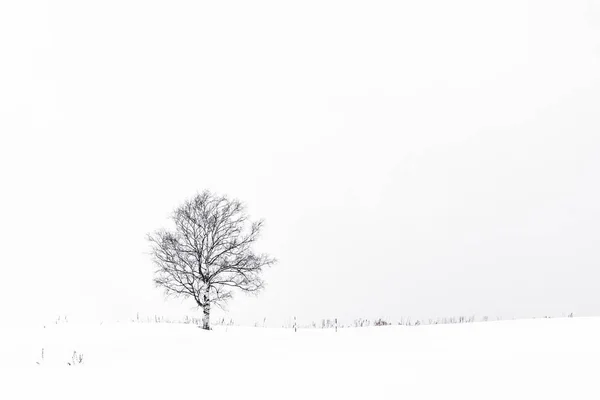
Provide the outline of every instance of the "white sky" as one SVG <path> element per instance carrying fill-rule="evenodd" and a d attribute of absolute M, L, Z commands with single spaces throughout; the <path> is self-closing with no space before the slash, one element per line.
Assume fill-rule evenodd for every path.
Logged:
<path fill-rule="evenodd" d="M 260 248 L 281 260 L 266 276 L 268 289 L 257 298 L 240 295 L 229 305 L 230 317 L 243 324 L 266 319 L 276 325 L 296 314 L 303 323 L 322 318 L 427 317 L 473 314 L 508 317 L 600 313 L 600 185 L 600 0 L 540 1 L 240 1 L 25 1 L 9 0 L 0 2 L 0 302 L 4 321 L 53 317 L 61 313 L 98 319 L 135 317 L 135 313 L 173 315 L 190 313 L 191 302 L 167 301 L 154 285 L 145 234 L 166 225 L 170 210 L 199 190 L 209 189 L 245 200 L 252 215 L 267 222 Z"/>

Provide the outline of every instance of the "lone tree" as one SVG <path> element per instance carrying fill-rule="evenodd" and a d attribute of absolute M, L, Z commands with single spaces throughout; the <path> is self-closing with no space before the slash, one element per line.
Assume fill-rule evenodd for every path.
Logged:
<path fill-rule="evenodd" d="M 194 299 L 198 307 L 203 309 L 202 329 L 209 329 L 210 313 L 212 304 L 221 306 L 232 297 L 232 290 L 238 289 L 244 292 L 256 292 L 263 288 L 264 284 L 260 276 L 264 268 L 272 265 L 277 261 L 268 255 L 254 253 L 252 248 L 259 236 L 264 221 L 250 221 L 243 204 L 239 201 L 216 195 L 206 190 L 180 205 L 171 215 L 175 226 L 175 231 L 160 230 L 147 236 L 152 248 L 151 254 L 156 267 L 154 283 L 163 288 L 167 295 L 189 297 Z"/>

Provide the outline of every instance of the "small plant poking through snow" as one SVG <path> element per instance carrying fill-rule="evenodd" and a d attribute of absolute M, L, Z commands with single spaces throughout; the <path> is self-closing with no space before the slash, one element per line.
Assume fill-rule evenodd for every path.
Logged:
<path fill-rule="evenodd" d="M 374 321 L 374 326 L 384 326 L 391 325 L 391 323 L 390 323 L 385 320 L 381 318 L 378 319 Z"/>
<path fill-rule="evenodd" d="M 44 348 L 42 348 L 41 351 L 41 357 L 40 361 L 35 362 L 37 363 L 35 364 L 40 365 L 43 363 L 44 359 Z"/>
<path fill-rule="evenodd" d="M 70 366 L 73 366 L 84 363 L 83 362 L 83 354 L 79 354 L 75 351 L 74 350 L 72 357 L 72 361 L 66 363 Z"/>

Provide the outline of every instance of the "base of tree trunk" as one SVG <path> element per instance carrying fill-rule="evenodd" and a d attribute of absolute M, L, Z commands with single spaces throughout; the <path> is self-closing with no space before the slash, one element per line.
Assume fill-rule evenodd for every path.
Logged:
<path fill-rule="evenodd" d="M 205 306 L 203 314 L 202 324 L 202 328 L 206 330 L 210 330 L 210 306 L 208 305 L 209 306 Z"/>

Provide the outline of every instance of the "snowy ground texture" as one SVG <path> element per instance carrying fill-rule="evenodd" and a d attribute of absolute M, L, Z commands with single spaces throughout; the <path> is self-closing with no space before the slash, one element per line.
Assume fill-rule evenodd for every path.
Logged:
<path fill-rule="evenodd" d="M 295 333 L 289 329 L 218 327 L 208 333 L 192 325 L 126 323 L 85 325 L 70 323 L 48 325 L 44 328 L 0 328 L 0 399 L 163 399 L 167 398 L 220 399 L 334 399 L 343 398 L 450 399 L 600 399 L 600 318 L 564 318 L 508 321 L 450 325 L 377 327 L 333 329 L 304 329 Z M 83 361 L 73 366 L 73 351 L 83 355 Z"/>

